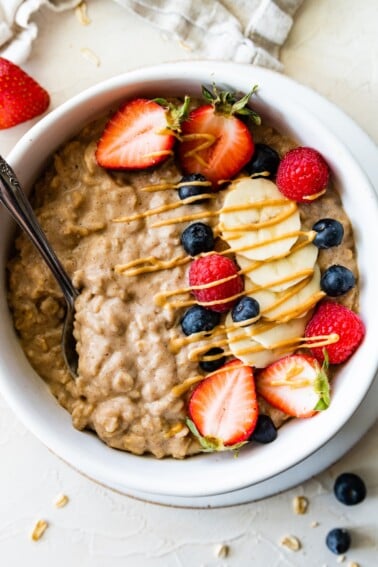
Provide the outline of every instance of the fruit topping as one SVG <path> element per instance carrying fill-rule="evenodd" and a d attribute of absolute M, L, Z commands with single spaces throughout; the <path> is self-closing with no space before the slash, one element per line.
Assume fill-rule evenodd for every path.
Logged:
<path fill-rule="evenodd" d="M 327 164 L 321 154 L 313 148 L 305 147 L 298 147 L 285 154 L 278 167 L 276 183 L 279 189 L 284 196 L 297 202 L 310 202 L 325 192 L 329 177 L 329 169 Z"/>
<path fill-rule="evenodd" d="M 351 270 L 341 265 L 332 265 L 323 273 L 320 284 L 323 291 L 329 296 L 334 297 L 343 295 L 355 286 L 355 278 Z"/>
<path fill-rule="evenodd" d="M 252 158 L 245 167 L 245 168 L 249 175 L 254 175 L 254 177 L 260 174 L 265 177 L 271 177 L 276 174 L 280 160 L 279 154 L 271 147 L 263 143 L 255 144 L 255 149 Z"/>
<path fill-rule="evenodd" d="M 31 119 L 43 113 L 48 108 L 50 101 L 49 93 L 29 75 L 18 66 L 6 59 L 0 57 L 0 129 L 4 129 L 9 128 Z"/>
<path fill-rule="evenodd" d="M 98 144 L 96 152 L 97 163 L 102 167 L 114 169 L 144 169 L 158 164 L 172 154 L 172 150 L 175 140 L 175 131 L 180 129 L 179 122 L 186 114 L 189 100 L 186 96 L 184 103 L 178 110 L 168 103 L 164 107 L 156 101 L 142 98 L 134 99 L 123 104 L 107 123 Z"/>
<path fill-rule="evenodd" d="M 189 335 L 205 331 L 210 331 L 220 323 L 220 314 L 205 308 L 199 305 L 194 305 L 186 311 L 181 321 L 181 327 L 185 335 L 189 336 Z"/>
<path fill-rule="evenodd" d="M 272 405 L 291 416 L 301 418 L 313 416 L 316 412 L 326 409 L 330 403 L 329 385 L 326 370 L 326 362 L 321 368 L 315 357 L 299 354 L 293 354 L 280 359 L 261 371 L 256 382 L 256 387 L 259 394 Z"/>
<path fill-rule="evenodd" d="M 260 306 L 257 300 L 252 297 L 244 296 L 239 299 L 233 308 L 231 313 L 233 322 L 237 323 L 250 320 L 255 319 L 259 316 L 260 310 Z M 251 321 L 246 323 L 249 324 L 256 321 Z"/>
<path fill-rule="evenodd" d="M 327 534 L 326 539 L 326 544 L 329 550 L 336 555 L 340 555 L 347 552 L 350 547 L 351 542 L 351 538 L 349 533 L 346 529 L 338 528 L 334 528 Z"/>
<path fill-rule="evenodd" d="M 346 505 L 355 505 L 363 501 L 366 496 L 366 486 L 363 480 L 357 475 L 353 473 L 343 473 L 336 478 L 333 489 L 337 500 Z"/>
<path fill-rule="evenodd" d="M 239 360 L 233 360 L 222 367 L 215 373 L 204 379 L 195 389 L 190 399 L 189 406 L 189 412 L 191 420 L 187 420 L 191 430 L 198 438 L 203 448 L 208 451 L 234 449 L 245 443 L 255 428 L 258 415 L 258 406 L 256 397 L 253 373 L 251 368 L 243 365 Z"/>
<path fill-rule="evenodd" d="M 191 111 L 187 119 L 182 124 L 182 141 L 179 146 L 179 160 L 185 173 L 200 173 L 206 176 L 212 183 L 215 190 L 219 188 L 220 184 L 233 178 L 250 160 L 254 151 L 254 143 L 251 133 L 246 124 L 236 115 L 249 116 L 257 123 L 261 121 L 254 111 L 246 106 L 249 100 L 256 90 L 255 86 L 251 92 L 239 99 L 235 93 L 217 90 L 214 85 L 212 92 L 204 87 L 202 92 L 207 103 L 198 107 Z"/>
<path fill-rule="evenodd" d="M 263 444 L 267 444 L 273 442 L 277 437 L 277 430 L 272 420 L 268 415 L 260 414 L 258 417 L 255 429 L 250 437 L 250 440 L 259 443 Z"/>
<path fill-rule="evenodd" d="M 195 196 L 200 196 L 209 193 L 211 190 L 211 183 L 206 177 L 201 174 L 197 173 L 194 173 L 183 176 L 178 183 L 178 193 L 181 200 L 187 199 L 187 198 Z M 199 199 L 198 202 L 204 203 L 206 199 Z M 197 201 L 192 201 L 191 205 L 197 202 Z"/>
<path fill-rule="evenodd" d="M 229 310 L 235 303 L 239 294 L 243 291 L 244 287 L 243 279 L 238 273 L 238 266 L 229 258 L 216 253 L 193 260 L 190 267 L 189 274 L 189 283 L 192 289 L 192 292 L 198 302 L 204 303 L 207 308 L 217 312 L 224 312 Z M 218 280 L 221 283 L 217 284 Z"/>
<path fill-rule="evenodd" d="M 312 243 L 319 249 L 328 249 L 332 247 L 338 246 L 342 241 L 344 234 L 344 230 L 342 225 L 338 220 L 327 218 L 318 220 L 313 226 L 312 229 L 318 233 Z"/>
<path fill-rule="evenodd" d="M 213 360 L 204 360 L 200 361 L 199 365 L 202 370 L 206 372 L 212 372 L 218 369 L 226 363 L 226 358 L 227 357 L 223 356 L 218 358 L 218 357 Z M 214 347 L 207 351 L 204 355 L 204 357 L 211 357 L 222 354 L 224 350 L 218 347 Z"/>
<path fill-rule="evenodd" d="M 213 232 L 210 226 L 201 222 L 197 222 L 188 226 L 183 232 L 181 236 L 181 243 L 185 251 L 191 256 L 195 256 L 198 254 L 211 251 L 214 247 L 214 237 Z"/>
<path fill-rule="evenodd" d="M 362 341 L 365 334 L 365 327 L 359 316 L 354 312 L 348 308 L 340 304 L 330 301 L 324 301 L 318 307 L 314 315 L 307 325 L 305 332 L 305 337 L 311 337 L 335 334 L 339 335 L 339 340 L 333 344 L 327 346 L 328 359 L 331 364 L 338 364 L 347 360 L 355 351 Z M 323 360 L 323 348 L 312 348 L 311 352 L 319 361 Z"/>

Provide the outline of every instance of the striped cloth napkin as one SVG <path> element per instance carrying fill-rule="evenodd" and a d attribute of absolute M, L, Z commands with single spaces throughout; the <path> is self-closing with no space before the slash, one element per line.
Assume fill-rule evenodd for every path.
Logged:
<path fill-rule="evenodd" d="M 293 16 L 303 0 L 114 0 L 121 6 L 152 24 L 192 52 L 195 58 L 209 59 L 232 60 L 238 62 L 251 63 L 280 70 L 279 49 L 284 43 L 293 24 Z M 71 9 L 84 2 L 80 0 L 0 0 L 0 56 L 6 57 L 16 63 L 21 63 L 28 58 L 33 40 L 38 36 L 38 28 L 31 16 L 44 5 L 55 11 Z M 91 4 L 87 2 L 89 11 Z"/>

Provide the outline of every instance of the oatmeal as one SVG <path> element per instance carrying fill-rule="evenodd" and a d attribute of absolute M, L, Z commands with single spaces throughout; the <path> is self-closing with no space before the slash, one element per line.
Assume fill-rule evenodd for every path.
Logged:
<path fill-rule="evenodd" d="M 187 290 L 191 258 L 184 251 L 180 240 L 182 231 L 194 218 L 203 220 L 215 233 L 215 252 L 222 254 L 227 246 L 218 229 L 219 217 L 228 190 L 212 193 L 210 198 L 193 203 L 185 200 L 176 207 L 182 172 L 173 155 L 155 167 L 138 171 L 117 171 L 99 166 L 96 157 L 96 147 L 104 129 L 105 119 L 100 119 L 89 125 L 55 154 L 50 165 L 35 186 L 32 202 L 39 220 L 52 246 L 80 293 L 76 303 L 75 335 L 79 357 L 78 378 L 74 380 L 65 367 L 60 345 L 64 313 L 64 300 L 53 278 L 31 243 L 23 235 L 17 239 L 15 253 L 9 264 L 9 301 L 22 346 L 32 366 L 46 382 L 61 405 L 71 413 L 75 428 L 93 430 L 109 446 L 138 454 L 151 453 L 157 457 L 171 456 L 181 458 L 201 451 L 201 446 L 187 426 L 187 404 L 192 385 L 206 375 L 192 355 L 193 345 L 205 354 L 218 343 L 214 334 L 185 337 L 180 324 L 188 306 L 197 303 L 189 293 L 175 296 L 171 290 Z M 352 229 L 335 189 L 329 186 L 325 195 L 309 204 L 298 205 L 301 230 L 310 232 L 315 222 L 326 217 L 339 220 L 344 230 L 342 245 L 318 251 L 317 263 L 321 272 L 333 264 L 343 265 L 357 275 Z M 282 156 L 296 145 L 267 126 L 253 127 L 255 141 L 270 145 Z M 259 413 L 270 416 L 277 429 L 289 416 L 259 395 Z M 358 305 L 358 290 L 357 285 L 336 300 L 355 310 Z"/>

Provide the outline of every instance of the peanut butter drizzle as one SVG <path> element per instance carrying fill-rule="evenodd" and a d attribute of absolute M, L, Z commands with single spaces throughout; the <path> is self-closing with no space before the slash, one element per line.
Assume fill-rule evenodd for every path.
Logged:
<path fill-rule="evenodd" d="M 187 263 L 192 259 L 188 256 L 183 256 L 174 258 L 170 260 L 164 261 L 152 256 L 150 257 L 138 259 L 125 264 L 116 265 L 114 269 L 116 273 L 123 274 L 127 276 L 136 276 L 141 274 L 159 271 L 176 267 Z"/>
<path fill-rule="evenodd" d="M 191 141 L 203 139 L 204 141 L 191 150 L 187 151 L 184 155 L 184 157 L 194 157 L 198 163 L 204 167 L 208 167 L 208 163 L 197 153 L 211 147 L 215 143 L 216 139 L 214 135 L 207 133 L 195 133 L 193 134 L 186 134 L 181 137 L 182 141 Z"/>
<path fill-rule="evenodd" d="M 190 389 L 191 386 L 208 378 L 216 374 L 220 374 L 228 371 L 229 368 L 224 367 L 219 369 L 205 375 L 197 375 L 190 377 L 180 384 L 173 387 L 171 391 L 171 394 L 177 397 L 181 396 L 185 392 Z M 241 362 L 237 366 L 236 364 L 232 366 L 233 371 L 234 370 L 249 366 Z"/>
<path fill-rule="evenodd" d="M 146 186 L 140 189 L 140 191 L 145 192 L 155 192 L 167 190 L 171 190 L 178 189 L 184 186 L 194 186 L 211 187 L 211 181 L 206 181 L 195 180 L 191 181 L 187 181 L 175 183 L 170 183 L 166 182 L 166 183 L 157 184 Z"/>
<path fill-rule="evenodd" d="M 161 151 L 152 152 L 145 154 L 142 156 L 143 158 L 158 157 L 165 156 L 174 155 L 174 152 L 171 150 L 159 150 Z"/>
<path fill-rule="evenodd" d="M 326 188 L 325 188 L 317 193 L 311 195 L 305 196 L 302 198 L 307 201 L 311 201 L 315 200 L 321 196 L 326 193 Z"/>

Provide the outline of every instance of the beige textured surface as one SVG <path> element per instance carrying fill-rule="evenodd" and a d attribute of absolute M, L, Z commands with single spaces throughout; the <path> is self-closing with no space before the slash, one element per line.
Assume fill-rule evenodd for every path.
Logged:
<path fill-rule="evenodd" d="M 325 534 L 333 527 L 351 527 L 354 544 L 345 561 L 346 566 L 353 561 L 364 567 L 374 567 L 377 555 L 377 426 L 340 462 L 315 478 L 296 488 L 271 498 L 245 506 L 220 510 L 173 510 L 139 502 L 120 496 L 90 482 L 62 463 L 27 432 L 4 402 L 0 401 L 0 556 L 3 566 L 56 567 L 173 567 L 228 566 L 316 567 L 337 565 L 337 558 L 325 548 Z M 378 123 L 376 119 L 376 106 L 378 98 L 378 37 L 376 30 L 378 7 L 376 0 L 367 0 L 357 5 L 355 0 L 306 0 L 299 12 L 295 26 L 282 53 L 287 74 L 310 86 L 339 105 L 378 142 Z M 106 0 L 91 0 L 88 12 L 93 23 L 84 28 L 72 13 L 59 15 L 43 12 L 38 18 L 41 34 L 27 67 L 51 92 L 53 108 L 94 82 L 140 65 L 190 57 L 190 52 L 163 39 L 160 34 Z M 359 472 L 367 481 L 369 496 L 365 503 L 348 509 L 337 503 L 330 492 L 336 475 L 347 470 Z M 6 154 L 32 123 L 28 123 L 0 134 L 0 153 Z M 39 542 L 29 541 L 30 531 L 40 517 L 49 522 L 49 528 Z M 296 516 L 292 509 L 292 498 L 303 493 L 309 500 L 308 513 Z M 294 553 L 279 546 L 280 539 L 288 535 L 297 536 L 303 548 Z M 60 491 L 68 495 L 70 502 L 62 509 L 56 509 L 52 502 Z M 222 542 L 230 546 L 229 556 L 223 559 L 217 557 L 213 550 Z M 100 64 L 84 54 L 83 49 L 89 49 L 98 57 Z"/>

